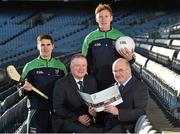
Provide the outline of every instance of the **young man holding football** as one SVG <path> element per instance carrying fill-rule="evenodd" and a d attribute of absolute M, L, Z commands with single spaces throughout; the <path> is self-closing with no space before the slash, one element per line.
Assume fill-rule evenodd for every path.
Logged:
<path fill-rule="evenodd" d="M 117 59 L 121 57 L 123 57 L 129 61 L 130 63 L 134 63 L 135 59 L 133 57 L 134 51 L 129 51 L 128 49 L 124 48 L 117 52 L 115 48 L 115 41 L 122 36 L 125 36 L 121 32 L 115 29 L 111 26 L 111 23 L 113 19 L 112 10 L 109 5 L 105 4 L 99 4 L 95 11 L 96 21 L 98 24 L 98 28 L 94 31 L 87 35 L 84 41 L 82 48 L 82 54 L 86 56 L 88 61 L 88 73 L 94 75 L 97 81 L 99 90 L 102 90 L 109 87 L 110 86 L 115 82 L 113 76 L 111 69 L 112 65 L 113 62 Z"/>

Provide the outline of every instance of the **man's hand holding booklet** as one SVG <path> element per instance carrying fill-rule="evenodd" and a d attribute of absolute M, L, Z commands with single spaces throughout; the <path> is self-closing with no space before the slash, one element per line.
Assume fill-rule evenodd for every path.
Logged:
<path fill-rule="evenodd" d="M 79 93 L 84 100 L 87 105 L 95 108 L 96 112 L 99 112 L 104 110 L 104 106 L 108 104 L 114 105 L 115 106 L 123 102 L 122 98 L 117 85 L 113 85 L 115 86 L 110 87 L 99 92 L 93 94 L 89 94 L 85 93 L 79 91 Z"/>

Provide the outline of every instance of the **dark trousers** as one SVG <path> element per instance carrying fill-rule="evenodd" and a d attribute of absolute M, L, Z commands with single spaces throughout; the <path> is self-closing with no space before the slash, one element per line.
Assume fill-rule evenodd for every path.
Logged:
<path fill-rule="evenodd" d="M 94 125 L 92 125 L 88 127 L 85 126 L 77 121 L 69 120 L 71 119 L 66 119 L 64 122 L 64 124 L 60 131 L 60 132 L 71 133 L 80 133 L 84 132 L 85 133 L 99 133 L 103 132 L 103 129 L 98 126 Z"/>
<path fill-rule="evenodd" d="M 49 111 L 40 110 L 36 109 L 29 109 L 28 114 L 28 116 L 27 129 L 29 133 L 46 133 L 50 132 L 51 128 L 51 112 Z"/>
<path fill-rule="evenodd" d="M 65 120 L 63 127 L 62 127 L 60 132 L 69 133 L 124 133 L 126 132 L 126 128 L 125 130 L 121 125 L 122 124 L 118 124 L 112 127 L 105 127 L 97 125 L 94 124 L 89 127 L 87 127 L 76 121 L 69 120 Z"/>
<path fill-rule="evenodd" d="M 126 132 L 122 127 L 121 125 L 117 125 L 113 127 L 112 128 L 107 130 L 105 127 L 105 133 L 125 133 Z"/>

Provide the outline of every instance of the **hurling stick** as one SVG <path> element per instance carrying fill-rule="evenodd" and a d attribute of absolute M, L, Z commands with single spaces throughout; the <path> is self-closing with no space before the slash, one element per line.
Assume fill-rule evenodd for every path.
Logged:
<path fill-rule="evenodd" d="M 18 73 L 16 69 L 13 65 L 9 65 L 7 68 L 7 73 L 10 78 L 10 79 L 14 80 L 18 82 L 24 82 L 24 81 L 21 77 L 19 73 Z M 48 96 L 43 93 L 37 89 L 33 86 L 32 87 L 33 92 L 34 91 L 46 99 L 48 99 Z"/>

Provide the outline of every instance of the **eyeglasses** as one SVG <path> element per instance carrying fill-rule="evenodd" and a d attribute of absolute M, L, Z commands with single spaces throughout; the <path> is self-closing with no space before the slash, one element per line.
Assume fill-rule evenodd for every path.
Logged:
<path fill-rule="evenodd" d="M 114 74 L 115 73 L 121 72 L 120 73 L 127 71 L 129 69 L 121 69 L 117 70 L 113 70 Z"/>

